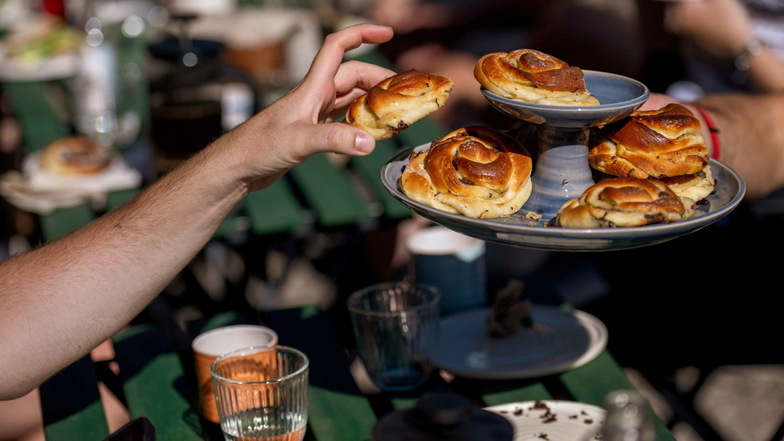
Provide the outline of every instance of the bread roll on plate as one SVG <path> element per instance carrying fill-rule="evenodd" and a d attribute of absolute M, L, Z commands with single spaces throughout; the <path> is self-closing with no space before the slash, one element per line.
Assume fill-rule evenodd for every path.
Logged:
<path fill-rule="evenodd" d="M 111 151 L 85 136 L 69 136 L 55 140 L 45 147 L 41 155 L 40 168 L 62 176 L 77 176 L 94 175 L 107 169 L 111 162 Z"/>
<path fill-rule="evenodd" d="M 700 133 L 700 122 L 688 109 L 680 104 L 672 103 L 660 109 L 634 112 L 626 118 L 599 129 L 589 143 L 589 164 L 595 169 L 613 176 L 643 178 L 660 178 L 693 174 L 700 172 L 709 164 L 708 150 Z"/>
<path fill-rule="evenodd" d="M 559 209 L 556 219 L 556 225 L 568 228 L 589 228 L 632 227 L 675 222 L 691 218 L 694 213 L 693 200 L 680 198 L 665 184 L 659 180 L 624 177 L 602 180 L 586 189 L 580 197 L 568 201 Z"/>
<path fill-rule="evenodd" d="M 706 198 L 714 192 L 716 183 L 710 165 L 706 165 L 702 170 L 694 174 L 666 177 L 659 179 L 670 187 L 680 198 L 688 198 L 696 202 L 699 202 Z"/>
<path fill-rule="evenodd" d="M 557 58 L 533 49 L 519 49 L 508 53 L 498 52 L 487 54 L 480 58 L 474 67 L 474 75 L 480 85 L 489 91 L 504 98 L 537 104 L 561 106 L 595 106 L 601 103 L 587 90 L 582 69 L 571 65 Z"/>
<path fill-rule="evenodd" d="M 460 213 L 466 216 L 485 219 L 507 217 L 518 211 L 530 196 L 532 189 L 532 160 L 524 146 L 514 138 L 495 130 L 479 126 L 471 126 L 456 130 L 433 142 L 428 150 L 412 152 L 400 180 L 401 191 L 411 198 L 429 206 L 451 213 Z"/>
<path fill-rule="evenodd" d="M 442 107 L 447 100 L 454 86 L 454 82 L 448 78 L 430 73 L 414 70 L 410 70 L 385 79 L 374 86 L 366 93 L 354 100 L 347 110 L 344 122 L 366 130 L 377 140 L 389 138 L 393 136 Z"/>

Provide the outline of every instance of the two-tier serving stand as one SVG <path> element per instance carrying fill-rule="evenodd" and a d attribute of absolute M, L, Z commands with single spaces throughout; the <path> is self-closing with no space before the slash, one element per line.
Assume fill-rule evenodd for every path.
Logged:
<path fill-rule="evenodd" d="M 491 242 L 528 248 L 555 251 L 602 251 L 635 248 L 664 242 L 698 230 L 719 220 L 731 212 L 740 202 L 745 192 L 745 185 L 736 172 L 718 161 L 710 160 L 711 169 L 716 180 L 715 192 L 707 198 L 708 204 L 701 204 L 693 218 L 673 223 L 621 228 L 577 229 L 554 226 L 552 221 L 561 205 L 570 199 L 577 197 L 594 182 L 588 160 L 587 141 L 591 128 L 619 120 L 639 108 L 650 96 L 649 88 L 637 81 L 617 74 L 585 70 L 586 87 L 599 101 L 601 105 L 576 107 L 537 105 L 504 98 L 483 89 L 482 93 L 494 108 L 517 119 L 535 125 L 538 139 L 538 148 L 533 167 L 533 189 L 530 198 L 516 214 L 503 219 L 477 219 L 458 214 L 444 212 L 413 200 L 405 195 L 398 186 L 400 176 L 408 160 L 410 150 L 402 152 L 386 164 L 381 173 L 382 182 L 392 195 L 420 215 L 453 230 Z M 428 144 L 414 149 L 428 149 Z"/>

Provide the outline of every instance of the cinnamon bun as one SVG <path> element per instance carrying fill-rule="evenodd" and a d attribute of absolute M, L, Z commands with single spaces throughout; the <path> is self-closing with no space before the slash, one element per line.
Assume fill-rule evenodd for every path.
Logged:
<path fill-rule="evenodd" d="M 508 53 L 498 52 L 486 54 L 477 61 L 473 74 L 481 86 L 493 93 L 506 98 L 538 104 L 565 106 L 595 106 L 601 104 L 586 88 L 583 70 L 578 67 L 573 66 L 553 56 L 531 49 L 519 49 Z"/>
<path fill-rule="evenodd" d="M 447 100 L 454 86 L 454 82 L 448 78 L 430 73 L 422 72 L 415 70 L 410 70 L 385 79 L 374 86 L 366 93 L 354 100 L 347 110 L 344 122 L 366 130 L 377 140 L 389 138 L 393 136 L 442 107 Z"/>
<path fill-rule="evenodd" d="M 510 216 L 519 210 L 530 196 L 532 189 L 532 160 L 524 146 L 514 138 L 495 130 L 479 126 L 471 126 L 456 130 L 433 142 L 428 150 L 412 153 L 401 177 L 400 184 L 403 193 L 421 203 L 449 212 L 476 218 L 497 218 Z"/>

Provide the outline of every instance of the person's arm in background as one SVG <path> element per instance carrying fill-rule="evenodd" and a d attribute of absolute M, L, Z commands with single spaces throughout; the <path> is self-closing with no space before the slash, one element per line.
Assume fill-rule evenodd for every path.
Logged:
<path fill-rule="evenodd" d="M 749 13 L 745 6 L 737 0 L 699 0 L 695 1 L 674 2 L 668 5 L 665 23 L 667 29 L 680 37 L 693 42 L 715 57 L 733 62 L 756 38 Z M 755 89 L 764 92 L 775 92 L 784 91 L 784 60 L 772 49 L 763 45 L 752 44 L 753 54 L 748 54 L 748 80 Z"/>
<path fill-rule="evenodd" d="M 0 263 L 0 400 L 22 396 L 117 332 L 136 316 L 205 245 L 225 218 L 248 193 L 267 187 L 286 172 L 316 153 L 333 152 L 349 155 L 366 155 L 374 149 L 375 141 L 366 131 L 341 123 L 324 124 L 335 111 L 345 107 L 359 95 L 394 72 L 380 67 L 353 61 L 342 63 L 344 53 L 364 43 L 384 43 L 393 36 L 391 28 L 369 25 L 358 25 L 327 36 L 306 77 L 294 90 L 209 146 L 179 168 L 173 170 L 127 204 L 73 233 L 47 245 Z"/>
<path fill-rule="evenodd" d="M 755 95 L 751 94 L 735 93 L 706 95 L 693 103 L 681 103 L 691 110 L 701 122 L 702 136 L 713 153 L 713 148 L 707 122 L 693 105 L 696 104 L 708 114 L 719 131 L 718 136 L 720 148 L 718 160 L 730 167 L 739 174 L 746 184 L 746 198 L 753 199 L 764 197 L 777 190 L 784 188 L 784 117 L 784 93 Z M 671 97 L 661 94 L 652 94 L 651 98 L 642 106 L 643 110 L 658 109 L 670 102 L 678 102 Z"/>

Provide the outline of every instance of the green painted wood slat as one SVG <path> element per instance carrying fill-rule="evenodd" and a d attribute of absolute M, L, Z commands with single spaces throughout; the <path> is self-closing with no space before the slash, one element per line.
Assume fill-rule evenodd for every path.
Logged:
<path fill-rule="evenodd" d="M 245 211 L 249 215 L 251 230 L 258 235 L 275 234 L 296 231 L 303 227 L 307 220 L 304 209 L 299 203 L 295 195 L 285 179 L 280 179 L 267 188 L 250 194 L 244 200 Z"/>
<path fill-rule="evenodd" d="M 595 359 L 585 365 L 560 374 L 561 381 L 570 393 L 574 396 L 575 400 L 601 406 L 605 395 L 608 391 L 624 389 L 635 389 L 622 369 L 617 363 L 609 352 L 605 351 Z M 654 414 L 654 424 L 656 429 L 658 441 L 675 441 L 674 437 L 663 421 Z"/>
<path fill-rule="evenodd" d="M 120 332 L 112 339 L 123 379 L 123 385 L 128 407 L 132 418 L 143 416 L 147 417 L 155 427 L 157 438 L 162 440 L 195 441 L 203 441 L 201 424 L 193 402 L 195 401 L 189 392 L 182 362 L 169 332 L 164 326 L 138 325 Z"/>
<path fill-rule="evenodd" d="M 348 175 L 345 169 L 333 165 L 325 155 L 321 154 L 311 157 L 302 164 L 290 171 L 292 177 L 303 193 L 308 205 L 314 209 L 317 223 L 326 228 L 359 225 L 370 219 L 371 215 L 370 206 L 362 197 Z"/>
<path fill-rule="evenodd" d="M 384 210 L 383 215 L 386 219 L 395 220 L 410 218 L 411 214 L 410 209 L 391 195 L 386 189 L 381 181 L 380 174 L 383 166 L 400 151 L 392 140 L 382 140 L 377 142 L 375 151 L 368 156 L 353 157 L 351 160 L 351 166 L 355 168 L 360 174 L 364 180 L 371 188 L 375 196 L 382 206 Z"/>
<path fill-rule="evenodd" d="M 39 216 L 39 220 L 43 237 L 46 241 L 50 242 L 59 238 L 87 224 L 95 218 L 95 214 L 90 205 L 86 203 L 71 207 L 57 209 L 48 214 Z"/>
<path fill-rule="evenodd" d="M 286 310 L 265 312 L 261 320 L 279 334 L 280 344 L 295 347 L 303 351 L 310 358 L 309 417 L 308 428 L 310 435 L 319 441 L 367 441 L 376 419 L 374 411 L 366 397 L 359 390 L 350 373 L 349 361 L 342 349 L 336 342 L 334 330 L 323 315 L 307 310 Z"/>
<path fill-rule="evenodd" d="M 42 384 L 39 389 L 43 418 L 45 439 L 49 441 L 100 440 L 107 436 L 109 432 L 104 410 L 98 390 L 98 378 L 90 356 L 86 355 L 63 370 Z"/>
<path fill-rule="evenodd" d="M 3 82 L 0 86 L 8 98 L 12 112 L 16 117 L 21 129 L 23 154 L 30 153 L 43 148 L 56 139 L 70 134 L 72 130 L 70 122 L 63 119 L 62 110 L 57 109 L 67 105 L 60 102 L 67 94 L 64 81 L 55 80 L 53 81 L 13 81 Z"/>

